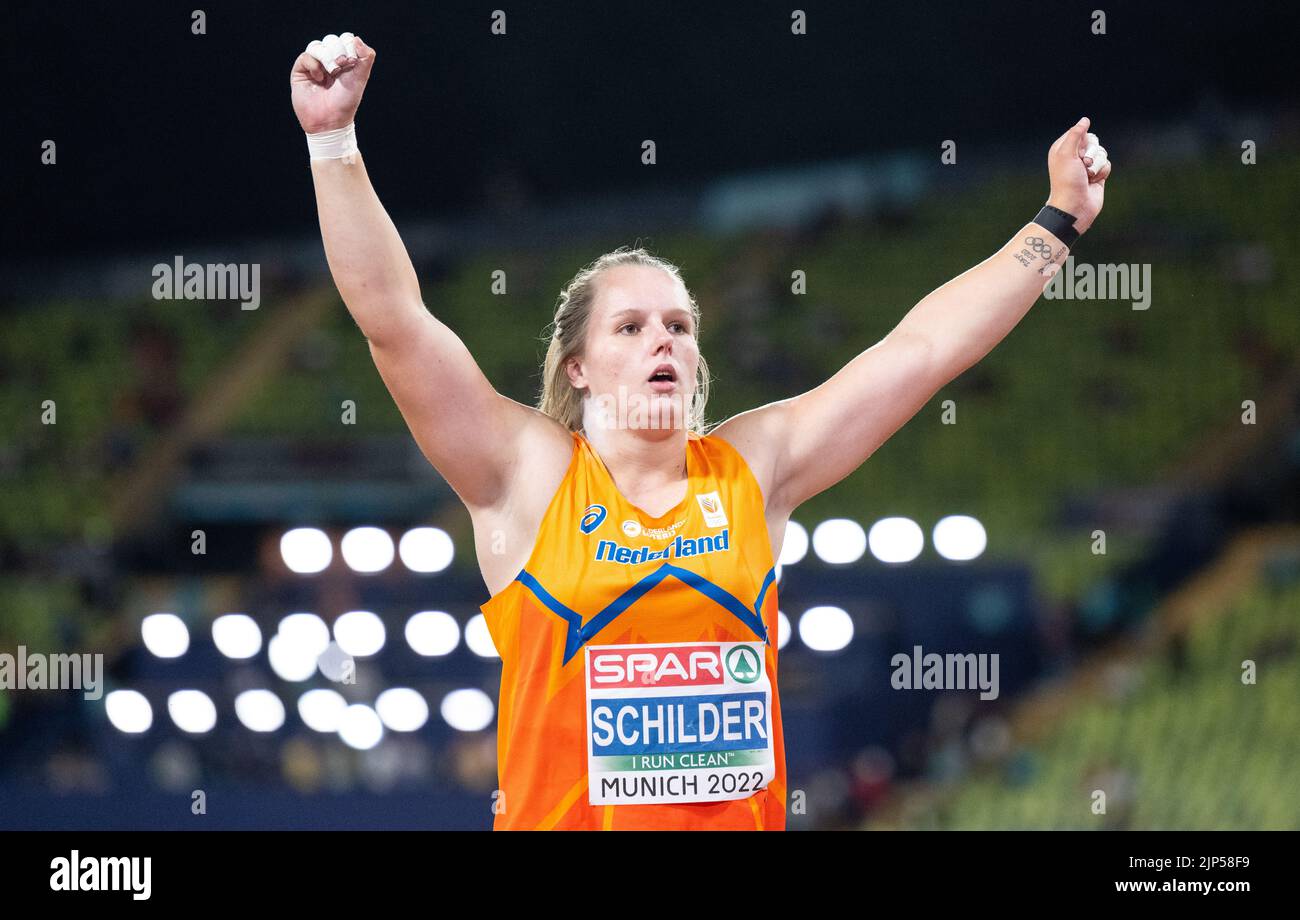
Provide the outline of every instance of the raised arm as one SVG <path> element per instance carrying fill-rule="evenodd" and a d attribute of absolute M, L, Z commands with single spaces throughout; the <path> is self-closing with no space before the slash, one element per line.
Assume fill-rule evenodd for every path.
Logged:
<path fill-rule="evenodd" d="M 457 335 L 425 308 L 414 268 L 395 227 L 373 189 L 351 136 L 353 120 L 375 60 L 375 51 L 359 39 L 336 59 L 326 49 L 340 50 L 333 35 L 323 44 L 314 42 L 296 61 L 290 77 L 292 104 L 303 128 L 314 145 L 311 164 L 322 237 L 331 273 L 346 306 L 367 339 L 374 362 L 423 453 L 469 507 L 492 507 L 504 501 L 515 476 L 522 449 L 537 450 L 539 443 L 567 451 L 571 445 L 553 420 L 496 392 Z M 333 65 L 329 73 L 320 58 Z"/>
<path fill-rule="evenodd" d="M 746 412 L 718 426 L 715 433 L 734 444 L 753 469 L 770 507 L 787 512 L 846 477 L 931 399 L 937 391 L 991 351 L 1027 313 L 1068 254 L 1068 246 L 1045 228 L 1033 222 L 1023 225 L 997 253 L 933 291 L 915 305 L 885 338 L 860 354 L 827 381 L 809 392 Z M 1075 230 L 1085 232 L 1102 208 L 1104 182 L 1112 170 L 1102 148 L 1094 148 L 1098 161 L 1083 154 L 1097 138 L 1088 134 L 1086 117 L 1063 134 L 1048 151 L 1051 192 L 1047 203 L 1076 217 Z"/>

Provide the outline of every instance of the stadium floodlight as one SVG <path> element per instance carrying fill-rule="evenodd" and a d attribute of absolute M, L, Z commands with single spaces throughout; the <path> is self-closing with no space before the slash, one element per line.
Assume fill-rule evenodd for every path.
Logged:
<path fill-rule="evenodd" d="M 480 731 L 490 724 L 494 715 L 494 707 L 489 695 L 476 688 L 464 688 L 452 691 L 443 698 L 440 707 L 440 713 L 449 726 L 460 731 L 469 732 Z"/>
<path fill-rule="evenodd" d="M 362 610 L 343 613 L 334 623 L 334 638 L 343 652 L 355 658 L 375 655 L 383 648 L 386 640 L 386 632 L 382 620 L 373 612 Z"/>
<path fill-rule="evenodd" d="M 338 731 L 342 715 L 348 705 L 342 695 L 331 689 L 311 689 L 300 695 L 297 705 L 300 718 L 312 730 L 323 733 L 334 733 Z"/>
<path fill-rule="evenodd" d="M 846 647 L 852 639 L 854 631 L 852 620 L 848 613 L 841 608 L 833 606 L 815 606 L 805 611 L 799 620 L 798 629 L 801 640 L 810 649 L 827 652 L 838 651 Z"/>
<path fill-rule="evenodd" d="M 377 746 L 382 739 L 384 730 L 383 723 L 374 709 L 363 704 L 353 704 L 346 708 L 340 718 L 338 733 L 341 740 L 350 747 L 359 750 L 369 750 Z"/>
<path fill-rule="evenodd" d="M 280 542 L 281 555 L 287 567 L 292 571 L 299 574 L 315 574 L 328 567 L 333 557 L 333 549 L 329 538 L 321 529 L 306 527 L 290 529 L 282 535 Z"/>
<path fill-rule="evenodd" d="M 785 613 L 778 610 L 778 649 L 783 649 L 787 644 L 791 636 L 792 631 L 790 621 Z"/>
<path fill-rule="evenodd" d="M 268 643 L 268 659 L 273 672 L 283 680 L 289 682 L 300 682 L 308 679 L 314 674 L 318 656 L 309 649 L 295 642 L 292 637 L 278 632 Z"/>
<path fill-rule="evenodd" d="M 447 612 L 435 610 L 416 612 L 408 620 L 405 627 L 405 638 L 410 646 L 417 654 L 427 657 L 435 657 L 447 655 L 455 649 L 460 639 L 460 629 L 455 619 Z"/>
<path fill-rule="evenodd" d="M 384 530 L 377 527 L 366 526 L 352 529 L 346 532 L 341 540 L 340 549 L 345 562 L 350 568 L 359 573 L 370 574 L 385 570 L 393 561 L 395 553 L 392 537 Z"/>
<path fill-rule="evenodd" d="M 153 719 L 152 708 L 144 695 L 134 690 L 124 689 L 110 692 L 105 696 L 105 708 L 108 719 L 113 726 L 124 733 L 131 734 L 143 733 L 151 727 Z"/>
<path fill-rule="evenodd" d="M 235 710 L 237 718 L 244 726 L 252 731 L 265 733 L 275 731 L 283 725 L 285 718 L 285 710 L 282 702 L 276 694 L 267 689 L 255 689 L 242 692 L 235 698 Z"/>
<path fill-rule="evenodd" d="M 965 515 L 949 515 L 938 521 L 932 532 L 932 540 L 937 552 L 945 558 L 954 561 L 968 561 L 979 557 L 984 551 L 987 545 L 987 535 L 984 527 L 976 518 Z"/>
<path fill-rule="evenodd" d="M 429 707 L 423 696 L 412 688 L 392 688 L 380 694 L 376 701 L 375 708 L 380 718 L 386 727 L 394 731 L 403 732 L 417 731 L 426 724 L 429 716 Z"/>
<path fill-rule="evenodd" d="M 295 612 L 287 615 L 281 619 L 278 625 L 278 633 L 313 657 L 319 656 L 329 644 L 330 638 L 329 628 L 318 615 L 308 612 Z"/>
<path fill-rule="evenodd" d="M 924 544 L 923 532 L 917 522 L 905 517 L 888 517 L 878 521 L 872 526 L 868 536 L 868 541 L 872 554 L 881 562 L 893 564 L 907 563 L 919 556 Z"/>
<path fill-rule="evenodd" d="M 407 531 L 400 539 L 398 549 L 399 555 L 404 565 L 413 572 L 424 573 L 434 573 L 447 569 L 454 557 L 454 545 L 452 539 L 444 530 L 434 527 L 419 527 Z"/>
<path fill-rule="evenodd" d="M 211 629 L 214 643 L 223 656 L 233 659 L 245 659 L 253 657 L 262 649 L 262 632 L 252 617 L 242 613 L 230 613 L 218 617 L 213 621 Z"/>
<path fill-rule="evenodd" d="M 182 656 L 189 649 L 190 639 L 188 629 L 180 617 L 173 613 L 156 613 L 145 617 L 141 624 L 141 633 L 144 644 L 151 653 L 160 658 L 174 658 Z"/>
<path fill-rule="evenodd" d="M 185 689 L 176 691 L 169 695 L 167 703 L 169 715 L 176 726 L 185 732 L 193 734 L 203 734 L 212 730 L 216 723 L 217 715 L 215 705 L 208 695 L 197 689 Z"/>
<path fill-rule="evenodd" d="M 836 518 L 821 522 L 814 530 L 812 537 L 812 545 L 817 556 L 825 562 L 832 564 L 848 564 L 858 561 L 865 553 L 867 542 L 866 535 L 860 524 L 850 519 Z"/>
<path fill-rule="evenodd" d="M 778 565 L 790 565 L 798 563 L 806 556 L 809 544 L 809 538 L 806 530 L 800 523 L 789 519 L 786 529 L 778 561 Z"/>
<path fill-rule="evenodd" d="M 499 656 L 482 613 L 473 616 L 466 624 L 464 634 L 466 644 L 474 654 L 484 658 L 492 658 Z"/>

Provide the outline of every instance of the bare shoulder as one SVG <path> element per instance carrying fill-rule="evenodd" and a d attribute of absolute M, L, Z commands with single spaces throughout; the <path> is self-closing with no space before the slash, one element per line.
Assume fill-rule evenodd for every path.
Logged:
<path fill-rule="evenodd" d="M 777 466 L 778 448 L 788 434 L 789 400 L 766 405 L 740 414 L 719 425 L 711 432 L 734 447 L 748 465 L 758 484 L 763 497 L 767 530 L 773 559 L 779 558 L 788 521 L 793 510 L 780 492 Z"/>
<path fill-rule="evenodd" d="M 510 459 L 506 477 L 508 486 L 494 510 L 498 512 L 509 509 L 525 511 L 539 502 L 543 511 L 562 480 L 570 464 L 574 450 L 573 436 L 565 426 L 535 408 L 510 400 L 512 422 L 517 425 L 516 450 Z"/>
<path fill-rule="evenodd" d="M 758 483 L 768 510 L 779 510 L 781 498 L 775 494 L 778 484 L 777 460 L 782 442 L 787 435 L 790 400 L 782 400 L 743 412 L 719 424 L 709 432 L 730 444 L 742 456 Z"/>
<path fill-rule="evenodd" d="M 535 409 L 516 403 L 510 412 L 520 426 L 516 450 L 507 474 L 508 485 L 499 501 L 491 505 L 468 506 L 474 531 L 476 550 L 481 572 L 489 592 L 494 595 L 509 583 L 531 556 L 543 518 L 572 461 L 575 446 L 572 434 L 561 424 Z"/>

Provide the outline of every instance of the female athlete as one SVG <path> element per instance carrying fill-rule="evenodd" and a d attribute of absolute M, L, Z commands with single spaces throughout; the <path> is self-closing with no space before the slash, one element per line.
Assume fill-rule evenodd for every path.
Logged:
<path fill-rule="evenodd" d="M 697 335 L 701 311 L 675 266 L 639 249 L 608 252 L 576 275 L 559 296 L 537 409 L 497 394 L 457 335 L 425 307 L 412 263 L 369 182 L 352 123 L 377 56 L 361 39 L 346 33 L 311 43 L 295 62 L 290 77 L 293 108 L 307 136 L 323 241 L 332 276 L 415 440 L 470 512 L 480 569 L 491 598 L 481 607 L 503 664 L 498 713 L 499 788 L 493 802 L 496 829 L 784 829 L 787 793 L 777 676 L 777 596 L 774 566 L 792 510 L 853 472 L 943 386 L 988 353 L 1023 317 L 1100 211 L 1110 166 L 1085 117 L 1066 131 L 1048 151 L 1048 204 L 998 252 L 921 299 L 887 336 L 813 390 L 736 415 L 709 429 L 704 422 L 708 377 Z"/>

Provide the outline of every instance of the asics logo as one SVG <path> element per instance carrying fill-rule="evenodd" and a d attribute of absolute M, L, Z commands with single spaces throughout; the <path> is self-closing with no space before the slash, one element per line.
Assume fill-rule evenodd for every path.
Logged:
<path fill-rule="evenodd" d="M 603 522 L 607 515 L 607 509 L 602 504 L 592 504 L 585 509 L 579 524 L 579 528 L 583 534 L 590 534 Z"/>

